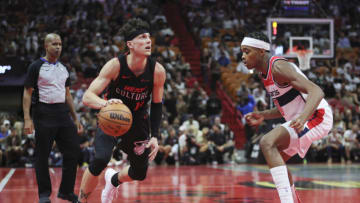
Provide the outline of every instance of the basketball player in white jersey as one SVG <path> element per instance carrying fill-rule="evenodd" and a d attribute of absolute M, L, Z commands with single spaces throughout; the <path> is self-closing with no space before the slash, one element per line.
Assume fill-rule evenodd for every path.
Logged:
<path fill-rule="evenodd" d="M 241 45 L 241 49 L 243 53 L 242 59 L 248 69 L 254 69 L 260 74 L 265 87 L 267 91 L 272 98 L 276 108 L 271 109 L 259 112 L 253 112 L 245 115 L 246 122 L 253 126 L 258 125 L 265 119 L 273 119 L 281 117 L 285 118 L 286 122 L 271 131 L 262 137 L 260 144 L 263 154 L 270 169 L 271 174 L 280 198 L 281 203 L 286 203 L 301 202 L 296 194 L 294 184 L 292 180 L 290 172 L 285 165 L 286 161 L 296 154 L 303 158 L 313 141 L 318 140 L 327 135 L 332 127 L 333 121 L 331 108 L 323 98 L 324 94 L 321 88 L 306 78 L 306 77 L 295 64 L 289 62 L 283 58 L 270 55 L 270 44 L 267 36 L 262 33 L 256 32 L 250 34 L 244 38 Z"/>

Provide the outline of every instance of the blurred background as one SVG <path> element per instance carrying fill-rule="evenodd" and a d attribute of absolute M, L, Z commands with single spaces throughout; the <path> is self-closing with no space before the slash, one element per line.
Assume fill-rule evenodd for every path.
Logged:
<path fill-rule="evenodd" d="M 334 127 L 330 135 L 313 144 L 305 159 L 294 156 L 290 162 L 296 163 L 321 162 L 330 164 L 334 162 L 345 163 L 359 162 L 359 132 L 360 60 L 359 56 L 360 38 L 359 1 L 313 0 L 303 1 L 293 0 L 110 0 L 2 0 L 0 6 L 0 167 L 32 167 L 34 155 L 34 136 L 23 134 L 22 96 L 24 80 L 29 64 L 44 54 L 43 41 L 47 33 L 55 32 L 61 36 L 63 44 L 61 62 L 71 69 L 71 90 L 78 115 L 86 131 L 78 137 L 83 153 L 78 165 L 86 167 L 93 157 L 93 143 L 96 126 L 96 112 L 83 105 L 81 100 L 84 92 L 106 61 L 123 53 L 124 43 L 123 38 L 119 34 L 119 29 L 129 18 L 138 17 L 151 24 L 152 56 L 167 69 L 167 80 L 165 85 L 163 117 L 161 128 L 160 152 L 153 164 L 160 165 L 179 165 L 259 163 L 265 163 L 258 146 L 259 138 L 284 120 L 270 120 L 255 128 L 249 127 L 242 116 L 252 111 L 270 109 L 273 105 L 257 74 L 247 69 L 241 60 L 240 44 L 246 34 L 255 31 L 262 31 L 271 39 L 272 54 L 286 57 L 290 61 L 300 65 L 307 77 L 321 87 L 325 93 L 326 100 L 332 105 L 334 114 Z M 55 144 L 48 162 L 53 166 L 61 166 L 62 158 Z M 109 165 L 122 164 L 126 159 L 119 150 L 115 149 L 114 157 Z"/>

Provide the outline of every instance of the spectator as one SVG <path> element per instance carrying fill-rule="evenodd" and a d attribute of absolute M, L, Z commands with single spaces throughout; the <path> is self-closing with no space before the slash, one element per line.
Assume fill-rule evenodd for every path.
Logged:
<path fill-rule="evenodd" d="M 333 157 L 334 153 L 332 152 L 336 152 L 338 154 L 341 161 L 341 163 L 345 163 L 345 149 L 343 144 L 344 142 L 343 132 L 344 133 L 342 128 L 333 128 L 332 132 L 328 135 L 327 140 L 326 146 L 328 159 L 327 158 L 327 162 L 328 164 L 332 164 Z"/>
<path fill-rule="evenodd" d="M 352 163 L 351 158 L 351 153 L 352 151 L 360 148 L 360 144 L 358 140 L 357 139 L 358 133 L 359 127 L 358 129 L 358 124 L 355 124 L 354 122 L 351 129 L 345 131 L 344 135 L 345 143 L 345 154 L 346 152 L 347 163 L 350 164 Z"/>
<path fill-rule="evenodd" d="M 341 31 L 340 36 L 337 43 L 337 47 L 340 48 L 351 48 L 351 45 L 348 37 L 344 35 L 346 34 L 343 31 L 342 33 Z"/>
<path fill-rule="evenodd" d="M 221 100 L 218 98 L 215 92 L 212 92 L 207 102 L 206 107 L 206 112 L 207 116 L 211 118 L 211 117 L 215 116 L 220 115 L 222 108 Z"/>
<path fill-rule="evenodd" d="M 250 94 L 245 92 L 241 95 L 240 95 L 238 103 L 236 107 L 237 111 L 238 110 L 244 115 L 248 113 L 253 112 L 254 108 L 256 103 L 253 96 Z"/>
<path fill-rule="evenodd" d="M 23 151 L 21 144 L 21 134 L 18 134 L 18 130 L 17 132 L 14 127 L 13 129 L 12 127 L 10 135 L 6 137 L 4 141 L 5 141 L 6 157 L 7 162 L 6 165 L 12 167 L 16 167 L 23 166 L 20 159 L 22 155 Z"/>

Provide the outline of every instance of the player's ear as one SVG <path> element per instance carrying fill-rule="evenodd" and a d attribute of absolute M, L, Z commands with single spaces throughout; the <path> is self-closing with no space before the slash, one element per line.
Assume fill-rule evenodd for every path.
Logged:
<path fill-rule="evenodd" d="M 126 44 L 129 49 L 132 48 L 133 48 L 133 44 L 132 41 L 127 41 Z"/>
<path fill-rule="evenodd" d="M 266 54 L 266 50 L 264 49 L 258 49 L 260 55 L 262 56 Z"/>

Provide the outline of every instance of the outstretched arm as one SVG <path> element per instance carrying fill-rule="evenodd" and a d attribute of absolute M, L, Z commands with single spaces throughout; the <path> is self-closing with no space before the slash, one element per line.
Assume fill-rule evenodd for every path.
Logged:
<path fill-rule="evenodd" d="M 112 58 L 114 59 L 109 60 L 103 67 L 99 74 L 92 82 L 89 87 L 84 94 L 83 98 L 83 102 L 85 105 L 95 109 L 99 109 L 107 105 L 107 101 L 99 97 L 99 96 L 108 85 L 113 80 L 119 75 L 120 68 L 120 64 L 117 58 Z"/>
<path fill-rule="evenodd" d="M 256 126 L 260 125 L 263 121 L 263 120 L 272 119 L 281 118 L 282 116 L 278 109 L 277 108 L 273 108 L 271 109 L 258 112 L 252 112 L 245 115 L 245 119 L 247 123 L 251 126 Z"/>
<path fill-rule="evenodd" d="M 264 120 L 272 119 L 281 118 L 282 116 L 280 112 L 277 108 L 273 108 L 271 109 L 265 110 L 257 113 L 261 114 L 264 118 Z"/>

